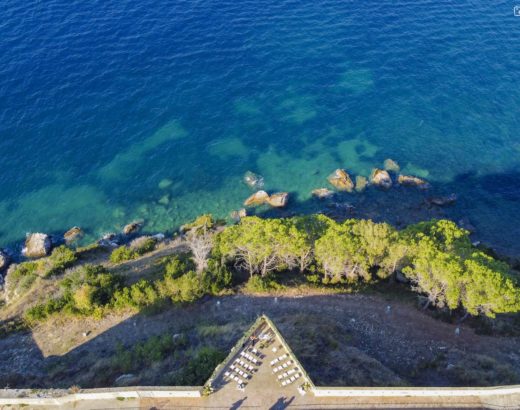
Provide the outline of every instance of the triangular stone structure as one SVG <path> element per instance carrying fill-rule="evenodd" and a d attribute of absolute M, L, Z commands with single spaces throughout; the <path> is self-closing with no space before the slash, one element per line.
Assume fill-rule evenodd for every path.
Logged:
<path fill-rule="evenodd" d="M 206 390 L 216 392 L 221 390 L 245 392 L 249 390 L 257 392 L 279 390 L 288 394 L 298 391 L 301 395 L 312 386 L 312 382 L 301 364 L 281 334 L 271 320 L 267 316 L 261 315 L 231 350 L 226 359 L 217 367 L 205 386 Z"/>

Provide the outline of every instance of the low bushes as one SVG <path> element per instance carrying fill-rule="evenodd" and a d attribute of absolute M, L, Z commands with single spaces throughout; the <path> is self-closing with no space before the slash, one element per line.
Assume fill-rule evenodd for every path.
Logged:
<path fill-rule="evenodd" d="M 119 263 L 130 260 L 136 259 L 141 256 L 155 249 L 156 241 L 153 237 L 141 237 L 136 239 L 129 245 L 124 245 L 117 248 L 113 250 L 110 256 L 110 261 L 113 263 Z"/>

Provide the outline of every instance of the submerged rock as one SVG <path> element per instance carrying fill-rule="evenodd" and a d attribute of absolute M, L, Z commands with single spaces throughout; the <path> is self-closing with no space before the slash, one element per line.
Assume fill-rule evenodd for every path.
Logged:
<path fill-rule="evenodd" d="M 142 221 L 135 221 L 131 223 L 126 225 L 123 229 L 123 234 L 128 235 L 138 232 L 141 228 L 143 224 Z"/>
<path fill-rule="evenodd" d="M 251 188 L 262 188 L 264 185 L 264 178 L 261 176 L 250 171 L 247 171 L 244 176 L 244 182 Z"/>
<path fill-rule="evenodd" d="M 74 227 L 70 229 L 66 232 L 64 233 L 63 237 L 66 243 L 69 244 L 81 238 L 84 234 L 83 230 L 79 227 L 75 226 Z"/>
<path fill-rule="evenodd" d="M 51 239 L 49 235 L 42 233 L 32 233 L 28 235 L 25 243 L 25 247 L 22 252 L 24 255 L 30 258 L 37 258 L 46 256 L 50 253 L 51 247 Z"/>
<path fill-rule="evenodd" d="M 286 206 L 288 202 L 289 194 L 286 192 L 279 192 L 281 193 L 276 193 L 271 195 L 267 200 L 267 202 L 270 206 L 275 207 L 284 207 Z"/>
<path fill-rule="evenodd" d="M 312 193 L 313 196 L 320 199 L 324 199 L 331 198 L 334 194 L 334 192 L 326 188 L 319 188 L 313 190 Z"/>
<path fill-rule="evenodd" d="M 1 249 L 0 250 L 0 271 L 2 271 L 6 269 L 9 266 L 11 259 L 8 254 Z"/>
<path fill-rule="evenodd" d="M 371 183 L 377 186 L 385 189 L 389 189 L 392 185 L 392 180 L 388 172 L 388 171 L 376 168 L 372 171 L 371 178 Z"/>
<path fill-rule="evenodd" d="M 415 176 L 408 175 L 404 175 L 400 174 L 398 178 L 397 182 L 401 185 L 405 186 L 416 187 L 420 189 L 426 189 L 430 188 L 430 184 L 426 181 L 425 180 Z"/>
<path fill-rule="evenodd" d="M 398 163 L 395 161 L 389 158 L 384 161 L 384 168 L 385 170 L 397 173 L 400 171 L 400 167 Z"/>
<path fill-rule="evenodd" d="M 350 192 L 354 189 L 354 184 L 351 178 L 347 172 L 343 169 L 336 169 L 328 178 L 329 183 L 338 189 L 338 190 Z"/>
<path fill-rule="evenodd" d="M 456 194 L 455 195 L 454 193 L 447 196 L 436 197 L 428 198 L 427 201 L 428 204 L 438 206 L 446 206 L 454 204 L 458 198 Z"/>
<path fill-rule="evenodd" d="M 368 184 L 368 180 L 366 177 L 357 175 L 359 176 L 356 176 L 355 190 L 358 192 L 361 192 L 365 190 Z"/>
<path fill-rule="evenodd" d="M 261 190 L 256 192 L 245 200 L 244 205 L 245 206 L 256 206 L 265 204 L 269 199 L 269 196 L 266 191 Z"/>
<path fill-rule="evenodd" d="M 471 233 L 469 234 L 474 234 L 477 230 L 476 228 L 466 216 L 458 221 L 458 225 L 464 229 Z"/>
<path fill-rule="evenodd" d="M 233 220 L 238 221 L 243 218 L 247 216 L 247 210 L 244 208 L 239 209 L 241 210 L 236 210 L 231 212 L 230 216 Z"/>
<path fill-rule="evenodd" d="M 165 189 L 169 187 L 173 184 L 173 181 L 169 179 L 165 178 L 160 181 L 158 185 L 159 189 Z"/>

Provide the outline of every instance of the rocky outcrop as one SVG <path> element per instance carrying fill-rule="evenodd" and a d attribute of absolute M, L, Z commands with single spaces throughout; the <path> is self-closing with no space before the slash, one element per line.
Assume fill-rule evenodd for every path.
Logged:
<path fill-rule="evenodd" d="M 98 240 L 98 244 L 101 246 L 108 247 L 115 247 L 119 246 L 120 242 L 120 239 L 118 235 L 114 233 L 106 233 L 108 234 L 104 234 L 102 238 Z"/>
<path fill-rule="evenodd" d="M 400 167 L 398 163 L 395 161 L 389 158 L 384 161 L 384 169 L 388 171 L 397 173 L 400 171 Z"/>
<path fill-rule="evenodd" d="M 313 196 L 319 199 L 324 199 L 331 198 L 334 194 L 334 192 L 326 188 L 317 188 L 319 189 L 314 189 L 312 192 L 312 196 Z"/>
<path fill-rule="evenodd" d="M 245 200 L 244 205 L 245 206 L 257 206 L 265 204 L 268 201 L 269 197 L 268 193 L 265 191 L 261 190 L 256 192 Z"/>
<path fill-rule="evenodd" d="M 33 258 L 38 258 L 46 256 L 50 253 L 52 245 L 50 236 L 46 234 L 42 233 L 31 233 L 27 235 L 25 243 L 25 248 L 21 251 L 26 257 Z"/>
<path fill-rule="evenodd" d="M 372 171 L 371 178 L 371 183 L 374 185 L 384 189 L 389 189 L 392 185 L 392 180 L 388 172 L 388 171 L 380 169 L 375 169 Z"/>
<path fill-rule="evenodd" d="M 277 193 L 270 195 L 270 196 L 267 200 L 267 202 L 270 206 L 278 208 L 284 207 L 288 204 L 289 194 L 286 192 L 279 192 L 281 193 Z"/>
<path fill-rule="evenodd" d="M 74 242 L 80 239 L 84 234 L 83 230 L 79 227 L 75 226 L 67 231 L 63 236 L 65 243 L 69 244 Z"/>
<path fill-rule="evenodd" d="M 11 259 L 7 253 L 1 249 L 0 250 L 0 271 L 4 271 L 9 265 L 11 261 Z"/>
<path fill-rule="evenodd" d="M 452 205 L 455 203 L 457 199 L 457 195 L 453 193 L 454 194 L 446 195 L 448 196 L 432 197 L 427 199 L 427 203 L 431 205 L 440 206 L 445 206 Z"/>
<path fill-rule="evenodd" d="M 143 224 L 142 221 L 135 221 L 127 225 L 123 228 L 123 234 L 128 235 L 130 235 L 138 232 L 141 228 Z"/>
<path fill-rule="evenodd" d="M 347 172 L 343 169 L 336 169 L 328 178 L 329 183 L 339 190 L 342 191 L 352 192 L 354 188 L 354 184 L 351 178 Z"/>
<path fill-rule="evenodd" d="M 416 176 L 404 175 L 400 174 L 402 175 L 399 175 L 397 181 L 400 185 L 412 187 L 416 187 L 420 189 L 426 189 L 430 188 L 430 184 L 426 181 Z"/>
<path fill-rule="evenodd" d="M 259 189 L 257 188 L 262 188 L 264 185 L 264 178 L 261 176 L 250 171 L 247 171 L 244 176 L 244 181 L 250 188 Z"/>
<path fill-rule="evenodd" d="M 356 176 L 356 180 L 355 189 L 357 192 L 363 192 L 366 188 L 368 184 L 368 180 L 366 177 L 362 176 Z"/>

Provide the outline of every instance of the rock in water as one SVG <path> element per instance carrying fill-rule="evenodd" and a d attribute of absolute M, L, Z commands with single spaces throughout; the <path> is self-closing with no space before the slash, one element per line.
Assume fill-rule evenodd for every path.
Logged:
<path fill-rule="evenodd" d="M 397 162 L 389 158 L 384 161 L 384 168 L 385 170 L 397 173 L 400 171 L 400 167 L 398 163 Z"/>
<path fill-rule="evenodd" d="M 413 187 L 417 187 L 421 189 L 426 189 L 430 188 L 430 184 L 426 181 L 420 178 L 414 176 L 406 175 L 402 175 L 402 174 L 398 176 L 398 180 L 397 181 L 400 185 Z"/>
<path fill-rule="evenodd" d="M 264 204 L 269 200 L 269 196 L 266 191 L 260 190 L 255 193 L 245 200 L 244 205 L 247 206 L 255 206 Z"/>
<path fill-rule="evenodd" d="M 25 247 L 22 252 L 24 255 L 30 258 L 37 258 L 46 256 L 50 253 L 51 247 L 51 240 L 48 234 L 41 233 L 32 233 L 28 235 L 25 243 Z"/>
<path fill-rule="evenodd" d="M 281 193 L 276 193 L 271 195 L 267 201 L 268 204 L 273 207 L 284 207 L 286 206 L 288 201 L 289 195 L 287 192 L 279 192 Z"/>
<path fill-rule="evenodd" d="M 247 216 L 247 210 L 244 208 L 239 209 L 241 210 L 236 211 L 232 211 L 230 215 L 233 220 L 238 221 L 243 218 Z"/>
<path fill-rule="evenodd" d="M 354 189 L 354 184 L 348 173 L 343 169 L 338 169 L 332 173 L 328 178 L 329 183 L 338 189 L 338 190 L 350 192 Z"/>
<path fill-rule="evenodd" d="M 330 198 L 334 195 L 334 192 L 326 188 L 318 188 L 320 189 L 315 189 L 312 191 L 312 195 L 317 198 L 321 199 L 325 199 Z"/>
<path fill-rule="evenodd" d="M 443 206 L 451 205 L 455 203 L 457 199 L 457 195 L 453 193 L 447 196 L 437 197 L 428 198 L 427 201 L 430 205 Z"/>
<path fill-rule="evenodd" d="M 254 173 L 250 171 L 247 171 L 244 176 L 244 182 L 251 188 L 262 188 L 264 185 L 264 178 L 261 176 Z"/>
<path fill-rule="evenodd" d="M 9 266 L 10 262 L 10 258 L 8 254 L 1 249 L 0 250 L 0 271 L 2 271 L 4 270 Z"/>
<path fill-rule="evenodd" d="M 392 181 L 388 171 L 379 169 L 374 169 L 371 176 L 371 182 L 375 185 L 385 189 L 389 189 L 392 185 Z"/>
<path fill-rule="evenodd" d="M 355 188 L 357 192 L 361 192 L 365 190 L 368 184 L 368 180 L 366 177 L 362 176 L 356 176 L 356 181 Z"/>
<path fill-rule="evenodd" d="M 142 222 L 138 221 L 135 221 L 127 225 L 123 228 L 123 232 L 125 235 L 129 235 L 137 232 L 141 229 L 142 225 Z"/>
<path fill-rule="evenodd" d="M 68 244 L 74 242 L 82 237 L 84 234 L 83 230 L 79 227 L 75 226 L 67 231 L 63 236 L 66 243 Z"/>
<path fill-rule="evenodd" d="M 166 189 L 172 185 L 173 181 L 169 179 L 165 178 L 160 181 L 158 185 L 159 189 Z"/>

